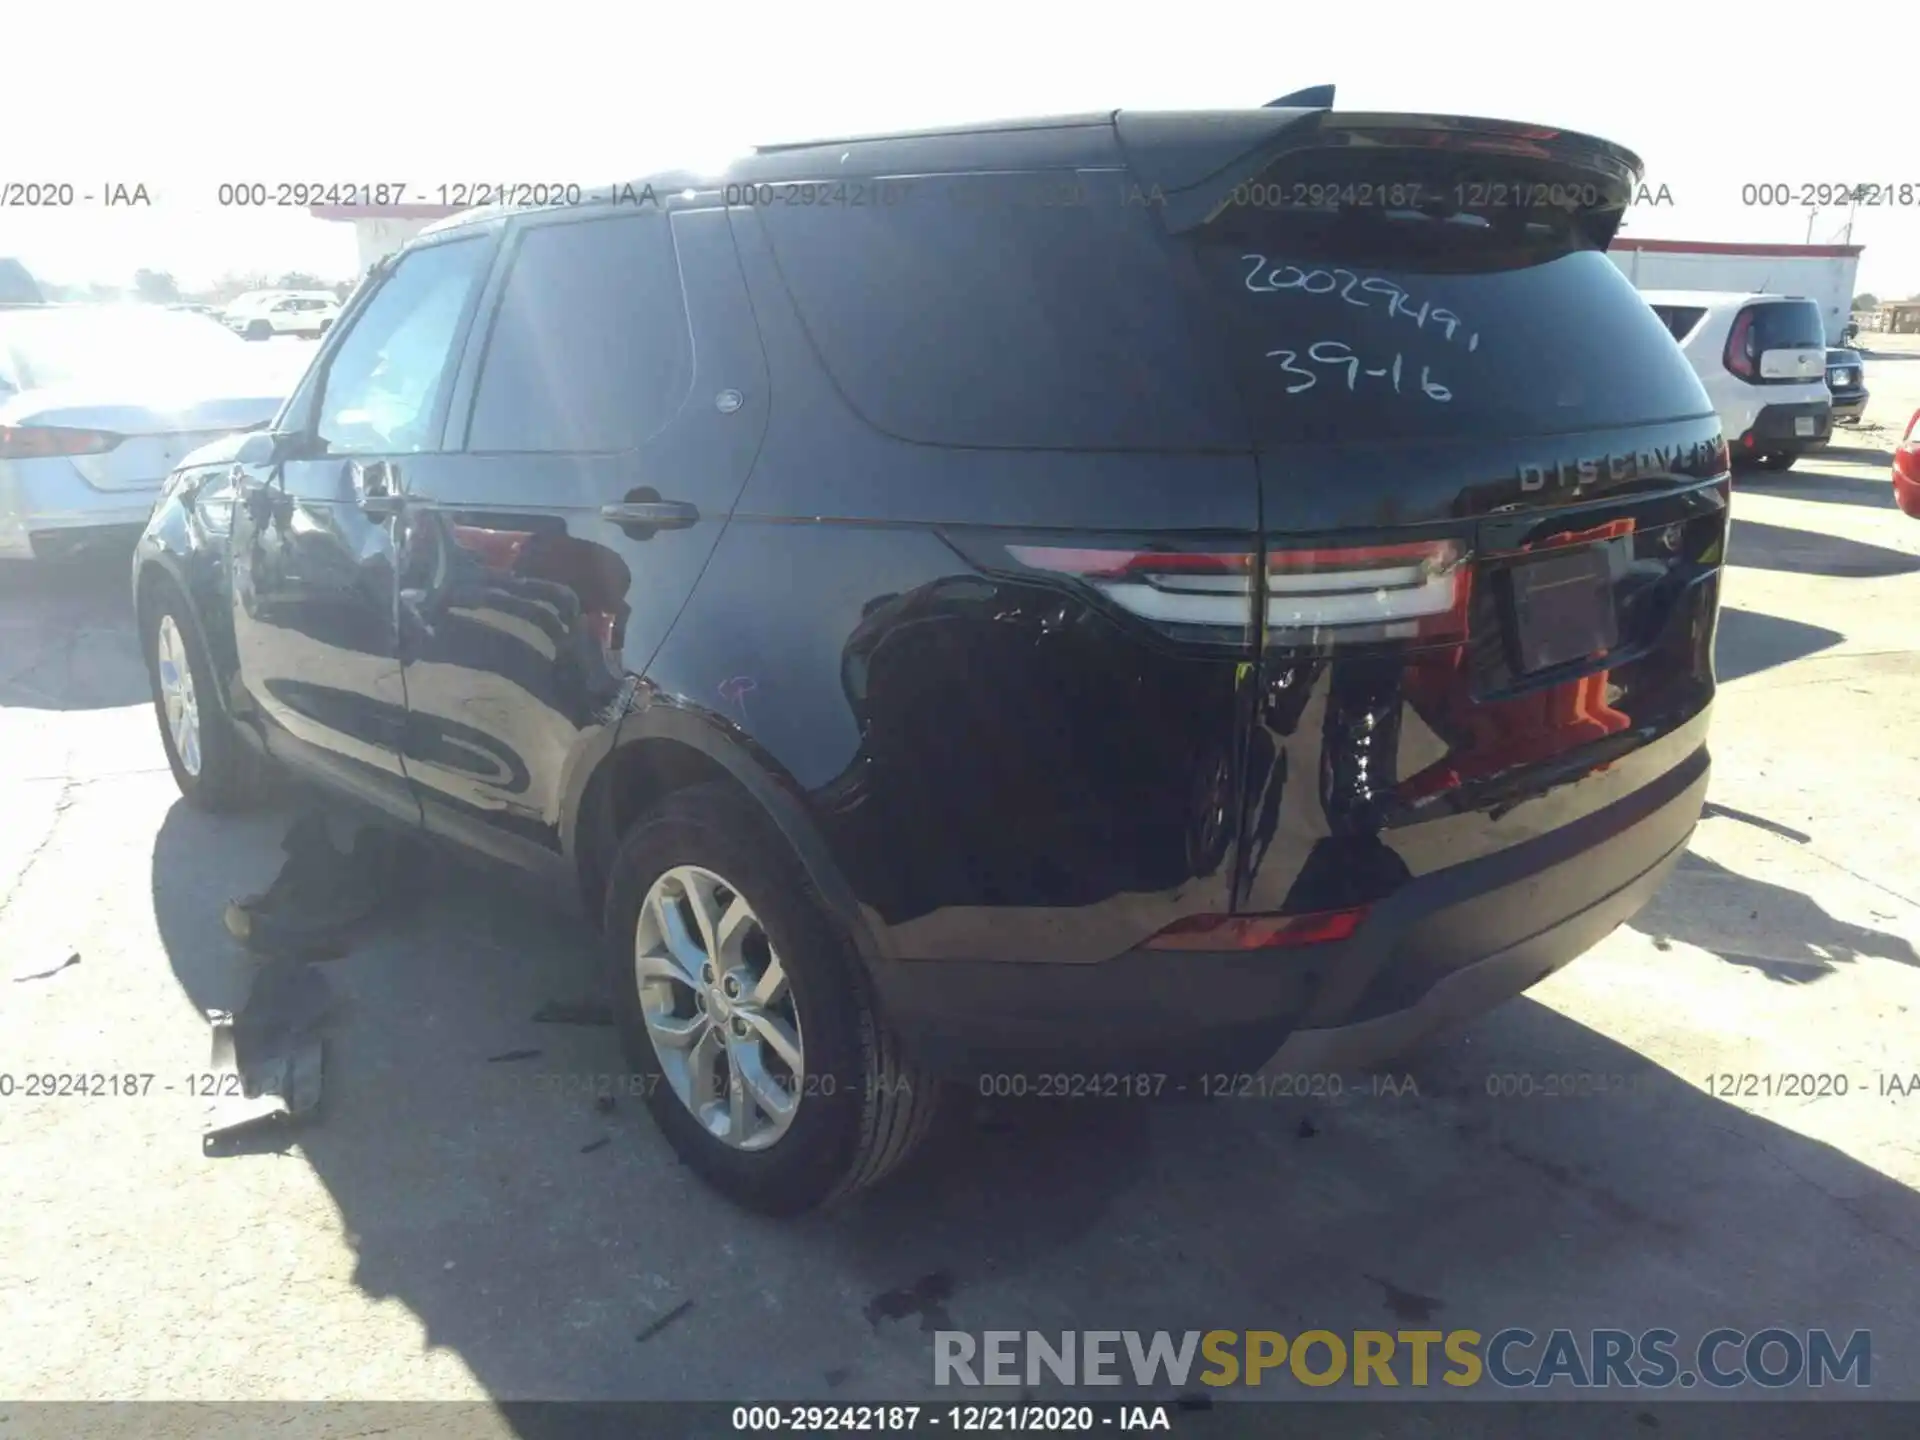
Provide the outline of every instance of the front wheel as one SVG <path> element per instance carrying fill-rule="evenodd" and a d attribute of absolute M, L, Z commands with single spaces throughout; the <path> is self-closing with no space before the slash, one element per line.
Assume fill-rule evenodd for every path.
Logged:
<path fill-rule="evenodd" d="M 778 1216 L 796 1214 L 864 1188 L 891 1172 L 925 1136 L 937 1105 L 937 1082 L 908 1065 L 875 1009 L 861 960 L 822 902 L 789 845 L 755 804 L 728 784 L 704 784 L 676 792 L 628 833 L 613 862 L 604 915 L 616 1013 L 627 1059 L 656 1123 L 682 1159 L 716 1189 L 747 1208 Z"/>
<path fill-rule="evenodd" d="M 156 597 L 147 613 L 144 640 L 156 715 L 167 760 L 183 798 L 197 808 L 213 812 L 243 809 L 257 797 L 260 787 L 259 766 L 218 705 L 211 662 L 190 619 L 185 598 L 169 585 Z"/>
<path fill-rule="evenodd" d="M 247 325 L 245 331 L 245 338 L 251 341 L 264 341 L 270 339 L 273 333 L 272 324 L 264 320 L 254 320 Z"/>

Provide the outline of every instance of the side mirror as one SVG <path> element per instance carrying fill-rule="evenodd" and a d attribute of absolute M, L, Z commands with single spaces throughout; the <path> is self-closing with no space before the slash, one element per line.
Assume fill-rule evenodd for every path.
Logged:
<path fill-rule="evenodd" d="M 280 437 L 269 431 L 262 430 L 249 433 L 235 456 L 238 463 L 249 466 L 263 466 L 270 465 L 280 458 L 279 447 Z"/>

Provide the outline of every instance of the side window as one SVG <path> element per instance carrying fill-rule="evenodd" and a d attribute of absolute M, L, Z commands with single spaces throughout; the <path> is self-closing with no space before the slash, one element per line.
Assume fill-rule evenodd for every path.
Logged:
<path fill-rule="evenodd" d="M 478 452 L 603 452 L 633 449 L 662 428 L 683 403 L 692 376 L 691 342 L 670 224 L 664 213 L 650 211 L 626 216 L 530 226 L 520 238 L 482 362 L 467 447 Z"/>
<path fill-rule="evenodd" d="M 363 306 L 331 358 L 319 406 L 316 432 L 329 454 L 388 454 L 421 452 L 436 442 L 430 431 L 436 401 L 450 367 L 459 322 L 469 297 L 485 272 L 490 247 L 482 236 L 430 246 L 405 257 Z"/>

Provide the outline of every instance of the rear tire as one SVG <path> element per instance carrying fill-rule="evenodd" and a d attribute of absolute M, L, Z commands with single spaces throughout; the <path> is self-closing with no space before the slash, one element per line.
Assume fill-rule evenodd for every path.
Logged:
<path fill-rule="evenodd" d="M 708 783 L 675 792 L 627 833 L 612 863 L 603 917 L 613 1000 L 624 1052 L 655 1121 L 680 1157 L 710 1185 L 744 1208 L 785 1217 L 843 1198 L 886 1177 L 925 1137 L 937 1108 L 940 1086 L 907 1061 L 877 1012 L 861 959 L 820 898 L 791 848 L 757 805 L 727 784 Z M 735 1051 L 729 1033 L 757 1048 L 762 1028 L 737 1018 L 764 992 L 791 1022 L 782 1035 L 804 1062 L 769 1086 L 759 1049 Z M 696 1061 L 705 1042 L 667 1044 L 674 1074 L 665 1069 L 654 1033 L 679 1025 L 706 1026 L 728 1048 L 721 1059 Z M 750 1099 L 738 1109 L 742 1075 L 751 1078 L 745 1091 L 784 1095 L 794 1106 L 783 1121 Z M 718 882 L 704 892 L 708 913 L 732 917 L 734 924 L 701 928 L 688 882 Z M 723 936 L 711 986 L 706 985 L 707 933 Z M 721 998 L 734 972 L 746 977 L 730 1011 Z M 668 970 L 656 958 L 642 973 L 637 956 L 670 953 Z M 755 1124 L 778 1133 L 750 1149 Z M 781 984 L 755 986 L 754 968 L 763 979 L 777 967 Z M 734 1015 L 725 1026 L 710 1017 Z"/>
<path fill-rule="evenodd" d="M 218 701 L 213 670 L 183 594 L 170 582 L 162 583 L 145 610 L 142 637 L 158 727 L 168 762 L 183 798 L 195 808 L 214 813 L 241 810 L 256 802 L 263 788 L 262 766 L 236 733 Z"/>

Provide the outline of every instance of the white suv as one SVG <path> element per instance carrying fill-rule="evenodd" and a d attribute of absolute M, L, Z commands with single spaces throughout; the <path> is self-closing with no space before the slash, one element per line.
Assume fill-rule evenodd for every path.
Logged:
<path fill-rule="evenodd" d="M 317 336 L 325 333 L 340 313 L 339 302 L 329 292 L 278 292 L 240 297 L 222 316 L 227 326 L 248 339 L 262 340 L 281 334 Z"/>
<path fill-rule="evenodd" d="M 1827 445 L 1832 433 L 1832 396 L 1826 382 L 1826 340 L 1819 305 L 1808 299 L 1779 295 L 1671 291 L 1642 294 L 1675 338 L 1712 400 L 1735 465 L 1786 471 L 1802 453 Z"/>

